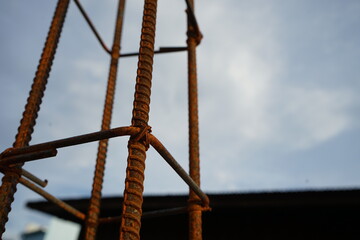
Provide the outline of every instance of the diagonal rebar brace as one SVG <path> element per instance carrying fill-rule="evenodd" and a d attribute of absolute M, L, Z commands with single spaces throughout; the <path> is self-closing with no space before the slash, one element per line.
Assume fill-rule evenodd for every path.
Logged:
<path fill-rule="evenodd" d="M 19 180 L 20 183 L 28 188 L 33 191 L 37 193 L 49 201 L 55 204 L 69 213 L 73 215 L 77 218 L 83 220 L 85 220 L 85 214 L 74 208 L 68 204 L 55 197 L 44 190 L 38 187 L 34 184 L 27 180 L 21 177 Z"/>
<path fill-rule="evenodd" d="M 42 54 L 40 60 L 29 96 L 23 113 L 23 117 L 20 124 L 14 145 L 15 148 L 27 146 L 29 144 L 40 106 L 53 61 L 63 25 L 68 7 L 69 3 L 69 0 L 59 0 L 57 4 Z M 24 164 L 19 164 L 19 165 L 6 172 L 2 180 L 2 184 L 0 188 L 0 239 L 5 230 L 5 225 L 8 220 L 8 215 L 11 210 L 11 203 L 13 202 L 17 184 L 21 174 L 21 166 Z"/>
<path fill-rule="evenodd" d="M 98 150 L 91 195 L 89 207 L 85 224 L 85 240 L 95 240 L 99 216 L 100 212 L 101 194 L 103 181 L 106 158 L 108 143 L 108 139 L 99 140 Z M 113 105 L 114 101 L 115 90 L 119 57 L 122 28 L 124 16 L 125 0 L 119 0 L 118 5 L 117 17 L 114 36 L 108 80 L 102 120 L 101 130 L 106 130 L 110 129 Z"/>
<path fill-rule="evenodd" d="M 80 11 L 82 15 L 86 21 L 97 39 L 104 50 L 109 54 L 111 54 L 112 53 L 106 45 L 104 41 L 102 39 L 100 35 L 96 29 L 90 18 L 87 14 L 86 12 L 79 1 L 78 0 L 74 0 L 75 3 Z"/>
<path fill-rule="evenodd" d="M 149 137 L 150 143 L 155 149 L 164 159 L 175 171 L 187 184 L 190 188 L 201 200 L 202 204 L 205 209 L 209 208 L 209 200 L 206 194 L 201 190 L 199 186 L 186 172 L 170 153 L 165 147 L 154 135 L 150 134 Z"/>
<path fill-rule="evenodd" d="M 148 147 L 147 138 L 147 132 L 143 138 L 137 139 L 135 135 L 131 137 L 128 144 L 128 154 L 123 205 L 122 210 L 122 214 L 120 230 L 120 240 L 127 240 L 140 239 L 140 233 L 142 210 L 144 173 L 145 167 L 146 151 Z M 141 33 L 137 73 L 134 98 L 132 116 L 132 126 L 138 127 L 143 129 L 148 127 L 151 86 L 153 64 L 156 18 L 157 0 L 145 0 L 144 5 L 143 17 Z"/>

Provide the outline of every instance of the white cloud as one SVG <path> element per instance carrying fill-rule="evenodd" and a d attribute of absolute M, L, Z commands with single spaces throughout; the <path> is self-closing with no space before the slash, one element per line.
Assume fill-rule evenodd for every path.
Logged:
<path fill-rule="evenodd" d="M 203 118 L 211 120 L 203 124 L 215 131 L 217 136 L 222 136 L 223 141 L 235 141 L 234 145 L 241 147 L 247 147 L 257 145 L 259 149 L 264 146 L 276 145 L 288 150 L 297 150 L 311 148 L 334 137 L 353 126 L 353 116 L 349 109 L 353 106 L 356 96 L 351 89 L 343 88 L 328 88 L 315 82 L 310 86 L 303 85 L 305 81 L 292 81 L 289 77 L 287 70 L 289 65 L 287 56 L 283 53 L 289 50 L 289 46 L 283 43 L 280 37 L 282 23 L 270 4 L 265 4 L 259 8 L 257 12 L 246 13 L 242 11 L 236 15 L 230 15 L 234 8 L 223 5 L 217 9 L 212 3 L 204 7 L 209 10 L 202 13 L 210 24 L 205 26 L 205 35 L 211 40 L 204 40 L 203 47 L 212 48 L 213 52 L 201 52 L 200 56 L 205 73 L 201 78 L 205 78 L 203 85 L 207 92 L 204 98 L 205 104 L 203 112 Z M 225 19 L 218 18 L 222 13 L 229 13 L 229 17 Z M 213 123 L 211 119 L 222 119 Z M 289 76 L 298 79 L 302 76 Z M 326 68 L 318 71 L 327 71 Z M 231 33 L 231 38 L 226 37 Z M 216 32 L 210 31 L 216 28 Z M 206 57 L 201 57 L 203 53 Z"/>
<path fill-rule="evenodd" d="M 286 154 L 299 154 L 307 152 L 353 128 L 358 120 L 358 86 L 356 82 L 358 74 L 353 67 L 342 68 L 349 59 L 346 51 L 340 46 L 354 46 L 345 44 L 337 36 L 331 45 L 332 55 L 322 55 L 317 45 L 312 45 L 312 39 L 311 21 L 307 22 L 300 11 L 295 15 L 302 20 L 293 25 L 289 25 L 291 13 L 287 12 L 285 21 L 276 1 L 199 1 L 195 4 L 204 38 L 198 50 L 199 101 L 202 184 L 205 188 L 214 191 L 272 188 L 289 188 L 303 184 L 302 166 L 295 169 L 299 176 L 296 180 L 292 175 L 291 164 L 299 166 L 310 162 L 295 163 L 288 159 L 284 160 Z M 99 130 L 104 99 L 109 59 L 101 50 L 89 29 L 78 31 L 87 27 L 76 9 L 70 8 L 69 14 L 39 117 L 33 142 L 40 142 Z M 187 110 L 186 55 L 182 54 L 156 56 L 155 63 L 150 119 L 154 133 L 182 165 L 187 169 Z M 57 159 L 43 160 L 44 164 L 34 162 L 26 165 L 27 169 L 42 177 L 49 178 L 50 183 L 47 189 L 56 196 L 89 196 L 97 143 L 60 150 Z M 136 68 L 136 58 L 120 60 L 119 78 L 114 109 L 113 127 L 130 124 Z M 160 3 L 157 46 L 185 45 L 185 18 L 181 3 L 173 4 L 169 2 Z M 188 188 L 154 151 L 150 150 L 147 161 L 146 191 L 153 193 L 178 192 Z M 104 192 L 108 194 L 122 194 L 127 152 L 125 139 L 111 141 L 105 179 Z M 123 52 L 138 50 L 142 1 L 128 3 L 124 28 Z M 94 8 L 97 3 L 83 2 L 107 43 L 111 43 L 115 11 L 114 4 L 107 1 L 101 8 Z M 344 181 L 333 176 L 337 169 L 321 174 L 316 170 L 324 168 L 318 164 L 311 184 L 319 186 Z M 6 90 L 2 95 L 5 100 L 1 106 L 9 119 L 18 119 L 15 103 L 19 98 L 8 98 Z M 317 26 L 325 32 L 318 34 L 325 37 L 335 26 L 336 21 L 324 28 Z M 22 52 L 3 44 L 4 54 L 9 48 L 14 56 L 20 56 Z M 23 32 L 23 24 L 5 26 Z M 21 204 L 28 197 L 20 192 L 16 197 Z M 344 84 L 343 74 L 351 77 L 353 84 Z M 283 38 L 308 42 L 287 44 Z M 343 35 L 358 43 L 358 35 Z M 337 10 L 345 27 L 347 17 Z M 15 218 L 23 219 L 21 213 L 13 211 Z M 345 182 L 354 184 L 359 180 L 355 177 Z M 288 53 L 297 48 L 296 59 Z M 289 29 L 296 29 L 297 34 L 289 36 Z M 6 139 L 14 136 L 5 128 Z M 24 79 L 21 75 L 11 75 L 12 79 Z M 323 19 L 321 13 L 331 15 L 320 10 L 317 19 Z M 340 60 L 335 58 L 340 50 L 343 54 Z M 300 39 L 306 29 L 307 38 Z M 6 68 L 7 60 L 3 60 L 2 68 Z M 321 61 L 324 56 L 329 56 L 325 62 Z M 290 6 L 281 3 L 281 7 L 286 8 Z M 327 40 L 320 37 L 320 44 Z M 23 65 L 15 69 L 27 69 Z M 311 5 L 312 14 L 317 12 Z M 10 71 L 15 74 L 25 71 Z M 314 175 L 311 171 L 306 178 Z M 357 63 L 355 57 L 351 63 Z M 11 89 L 22 89 L 17 86 Z M 38 22 L 30 22 L 35 26 Z M 11 94 L 18 95 L 15 90 Z"/>

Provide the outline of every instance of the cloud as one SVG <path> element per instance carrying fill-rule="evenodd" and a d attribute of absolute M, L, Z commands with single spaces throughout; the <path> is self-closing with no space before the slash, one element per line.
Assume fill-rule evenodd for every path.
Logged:
<path fill-rule="evenodd" d="M 359 34 L 353 30 L 360 20 L 357 13 L 359 4 L 334 4 L 314 5 L 309 2 L 251 1 L 196 1 L 198 21 L 205 37 L 197 51 L 199 90 L 200 149 L 202 176 L 202 185 L 206 191 L 231 191 L 288 188 L 306 186 L 304 179 L 311 178 L 311 186 L 340 186 L 357 183 L 356 173 L 352 173 L 353 178 L 346 180 L 333 174 L 338 171 L 340 154 L 325 155 L 331 150 L 335 152 L 339 140 L 345 146 L 354 146 L 354 136 L 345 139 L 346 132 L 355 135 L 359 132 L 359 71 L 356 64 L 359 60 Z M 34 134 L 34 143 L 82 134 L 99 130 L 107 80 L 109 57 L 103 52 L 75 7 L 71 5 Z M 29 16 L 19 24 L 18 7 L 27 5 L 18 5 L 11 15 L 14 19 L 1 27 L 12 34 L 2 36 L 3 41 L 0 77 L 4 84 L 0 95 L 3 114 L 1 143 L 12 142 L 44 38 L 29 30 L 33 25 L 45 35 L 48 25 L 44 23 L 42 15 Z M 154 68 L 150 120 L 154 135 L 158 137 L 186 170 L 188 165 L 187 134 L 187 53 L 156 55 Z M 57 158 L 27 164 L 26 168 L 42 178 L 47 178 L 51 181 L 47 189 L 56 196 L 65 197 L 89 196 L 90 192 L 97 143 L 60 150 Z M 185 3 L 167 1 L 159 4 L 156 46 L 184 46 L 186 19 L 184 13 Z M 130 125 L 137 62 L 136 58 L 120 59 L 112 127 Z M 149 150 L 146 165 L 146 193 L 187 192 L 187 187 L 154 150 Z M 124 184 L 127 150 L 127 138 L 111 139 L 106 169 L 104 194 L 122 194 Z M 108 1 L 104 3 L 84 2 L 84 6 L 108 45 L 112 40 L 116 3 Z M 142 8 L 142 1 L 127 2 L 122 52 L 138 51 Z M 343 164 L 342 172 L 355 172 L 357 152 L 347 152 L 347 164 Z M 16 198 L 22 205 L 28 196 L 20 190 Z M 23 38 L 14 37 L 14 30 L 22 33 Z M 22 218 L 20 211 L 13 211 L 15 218 Z M 12 35 L 17 48 L 10 48 Z M 2 9 L 9 9 L 4 1 Z M 22 39 L 27 39 L 26 44 L 20 44 Z M 40 42 L 34 47 L 33 42 Z"/>
<path fill-rule="evenodd" d="M 280 28 L 287 23 L 279 24 L 282 16 L 275 16 L 271 4 L 264 4 L 257 13 L 247 14 L 242 11 L 237 15 L 232 15 L 223 21 L 216 32 L 212 32 L 205 27 L 210 38 L 209 42 L 203 41 L 206 47 L 216 45 L 218 51 L 204 52 L 205 57 L 201 58 L 203 66 L 211 66 L 204 69 L 205 73 L 202 77 L 206 79 L 203 84 L 208 92 L 203 98 L 207 103 L 203 112 L 205 119 L 211 119 L 222 118 L 221 125 L 217 120 L 211 128 L 215 130 L 217 135 L 227 139 L 236 139 L 237 145 L 252 144 L 286 146 L 285 149 L 297 150 L 314 147 L 318 144 L 328 140 L 353 126 L 353 115 L 349 110 L 354 104 L 356 97 L 355 93 L 349 88 L 327 88 L 322 85 L 314 84 L 308 86 L 303 84 L 307 79 L 302 80 L 300 76 L 289 76 L 287 69 L 291 63 L 287 62 L 289 54 L 285 54 L 291 46 L 282 42 Z M 203 13 L 210 23 L 217 20 L 220 14 L 226 12 L 233 12 L 230 8 L 225 9 L 225 4 L 217 11 L 210 5 L 210 10 Z M 227 40 L 225 32 L 228 34 L 236 29 L 232 37 Z M 295 82 L 287 77 L 294 77 L 299 80 Z M 323 68 L 319 71 L 325 72 L 328 70 Z M 310 59 L 307 66 L 313 63 Z M 220 38 L 226 42 L 219 42 Z M 210 25 L 212 30 L 215 25 Z"/>

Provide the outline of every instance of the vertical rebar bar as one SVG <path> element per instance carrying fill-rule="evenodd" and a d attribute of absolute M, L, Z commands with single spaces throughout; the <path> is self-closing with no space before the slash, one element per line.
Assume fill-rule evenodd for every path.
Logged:
<path fill-rule="evenodd" d="M 96 236 L 100 209 L 101 197 L 101 193 L 103 181 L 106 158 L 108 143 L 108 139 L 99 140 L 98 150 L 95 169 L 90 202 L 85 225 L 85 240 L 94 240 Z M 111 56 L 111 60 L 109 73 L 103 115 L 101 130 L 106 130 L 110 129 L 116 82 L 119 56 L 120 56 L 120 45 L 125 4 L 125 0 L 119 0 L 115 30 Z"/>
<path fill-rule="evenodd" d="M 194 11 L 194 1 L 190 0 L 189 4 L 192 9 L 188 9 L 188 28 L 187 32 L 188 60 L 188 97 L 189 131 L 189 175 L 199 187 L 200 185 L 200 170 L 199 147 L 199 138 L 198 115 L 198 105 L 197 82 L 196 53 L 196 49 L 198 38 L 200 33 L 196 31 L 195 27 L 191 22 L 189 14 L 190 10 Z M 189 210 L 189 240 L 202 240 L 202 220 L 201 201 L 194 191 L 190 189 L 188 206 Z"/>
<path fill-rule="evenodd" d="M 145 167 L 146 151 L 149 145 L 147 136 L 148 126 L 151 86 L 153 63 L 156 19 L 157 0 L 145 0 L 142 24 L 138 65 L 132 116 L 132 126 L 139 127 L 144 130 L 139 135 L 130 137 L 128 145 L 128 154 L 123 205 L 120 230 L 120 240 L 140 239 L 140 233 L 142 210 L 144 173 Z"/>
<path fill-rule="evenodd" d="M 53 17 L 45 44 L 35 76 L 23 115 L 14 144 L 13 143 L 14 148 L 27 146 L 31 139 L 31 135 L 36 122 L 37 114 L 40 108 L 45 89 L 60 36 L 69 3 L 69 0 L 59 0 Z M 21 174 L 21 168 L 23 164 L 19 164 L 5 172 L 0 189 L 0 239 L 5 229 L 5 225 L 8 220 L 8 215 L 11 210 L 11 204 L 14 199 L 14 195 L 17 189 L 17 185 Z"/>

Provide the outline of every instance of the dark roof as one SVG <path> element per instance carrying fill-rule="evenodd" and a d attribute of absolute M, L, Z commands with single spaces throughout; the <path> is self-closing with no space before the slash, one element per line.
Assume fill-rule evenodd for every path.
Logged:
<path fill-rule="evenodd" d="M 239 239 L 239 235 L 245 239 L 321 239 L 325 238 L 336 239 L 356 239 L 360 234 L 360 228 L 358 228 L 358 216 L 360 216 L 360 189 L 349 189 L 347 190 L 326 190 L 267 192 L 234 193 L 218 194 L 208 194 L 212 211 L 203 213 L 203 239 Z M 144 219 L 142 222 L 141 235 L 145 239 L 187 239 L 187 215 L 183 213 L 159 218 Z M 144 196 L 143 212 L 180 207 L 185 207 L 187 203 L 187 195 L 172 195 L 168 196 Z M 45 201 L 27 203 L 28 207 L 43 212 L 72 221 L 77 221 L 55 205 Z M 101 213 L 102 217 L 117 216 L 121 213 L 122 197 L 104 197 L 102 201 Z M 118 239 L 118 223 L 100 226 L 98 239 Z M 85 199 L 69 199 L 64 201 L 86 214 L 89 200 Z"/>
<path fill-rule="evenodd" d="M 291 191 L 263 192 L 231 193 L 226 193 L 208 194 L 210 201 L 210 205 L 213 209 L 222 208 L 234 208 L 238 209 L 259 208 L 290 207 L 308 207 L 345 206 L 360 206 L 360 189 L 338 189 L 336 190 L 313 190 Z M 143 208 L 143 212 L 170 208 L 185 207 L 187 203 L 188 196 L 184 194 L 180 195 L 170 195 L 148 196 L 144 196 Z M 56 205 L 45 200 L 41 201 L 28 202 L 27 206 L 32 209 L 68 220 L 77 221 L 70 215 Z M 123 197 L 102 197 L 101 209 L 102 217 L 113 216 L 118 215 L 115 213 L 121 213 L 121 209 Z M 82 212 L 86 212 L 89 202 L 89 198 L 80 198 L 78 199 L 64 199 L 64 201 Z"/>

